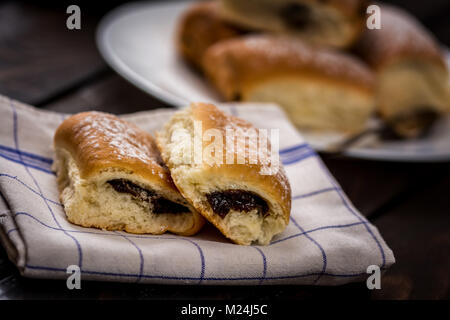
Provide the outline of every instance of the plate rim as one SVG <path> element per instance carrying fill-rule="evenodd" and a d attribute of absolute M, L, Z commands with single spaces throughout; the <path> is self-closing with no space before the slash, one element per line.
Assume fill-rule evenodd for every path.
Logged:
<path fill-rule="evenodd" d="M 147 8 L 151 6 L 156 7 L 166 6 L 166 7 L 183 4 L 188 5 L 191 1 L 183 1 L 180 0 L 167 3 L 132 2 L 121 5 L 109 12 L 101 19 L 96 31 L 96 43 L 100 53 L 110 67 L 114 70 L 121 76 L 144 92 L 152 95 L 161 100 L 178 108 L 181 108 L 189 104 L 189 100 L 177 96 L 164 90 L 150 82 L 127 66 L 110 48 L 108 42 L 105 40 L 107 36 L 107 31 L 111 24 L 116 18 L 121 16 L 125 12 L 129 12 L 143 7 Z M 139 81 L 135 79 L 141 79 Z"/>

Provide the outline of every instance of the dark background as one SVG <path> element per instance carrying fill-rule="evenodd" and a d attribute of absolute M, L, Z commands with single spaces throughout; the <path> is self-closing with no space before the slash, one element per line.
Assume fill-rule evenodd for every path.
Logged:
<path fill-rule="evenodd" d="M 447 45 L 450 45 L 450 0 L 383 0 L 382 3 L 388 3 L 400 6 L 404 8 L 414 15 L 430 30 L 439 38 L 441 42 Z M 108 1 L 103 3 L 99 1 L 67 1 L 43 1 L 40 3 L 47 5 L 48 7 L 65 8 L 70 4 L 77 4 L 82 6 L 82 13 L 85 9 L 89 10 L 89 14 L 96 15 L 100 15 L 127 1 L 117 1 L 119 0 Z M 174 0 L 162 0 L 165 2 L 170 2 Z M 37 1 L 28 1 L 31 3 L 37 3 Z M 150 2 L 157 2 L 154 0 L 150 0 Z"/>
<path fill-rule="evenodd" d="M 82 282 L 82 290 L 69 291 L 63 281 L 24 279 L 7 259 L 5 251 L 0 246 L 0 299 L 48 299 L 69 298 L 104 299 L 131 298 L 154 299 L 209 298 L 223 299 L 242 298 L 277 299 L 296 298 L 335 299 L 450 299 L 450 163 L 394 163 L 353 159 L 320 154 L 323 160 L 356 207 L 378 228 L 395 255 L 396 263 L 382 278 L 382 290 L 368 291 L 364 282 L 337 287 L 301 287 L 297 286 L 253 287 L 195 287 Z M 134 87 L 109 68 L 100 56 L 95 45 L 95 33 L 98 22 L 105 13 L 121 3 L 120 1 L 46 1 L 39 3 L 35 1 L 0 1 L 0 93 L 43 109 L 67 112 L 77 112 L 94 109 L 118 114 L 169 106 Z M 450 46 L 450 0 L 392 0 L 387 2 L 400 5 L 418 17 L 445 45 Z M 66 27 L 66 7 L 71 4 L 78 4 L 81 8 L 82 31 L 69 31 Z"/>
<path fill-rule="evenodd" d="M 383 2 L 397 5 L 402 7 L 417 17 L 443 44 L 450 46 L 450 1 L 448 0 L 388 0 Z"/>

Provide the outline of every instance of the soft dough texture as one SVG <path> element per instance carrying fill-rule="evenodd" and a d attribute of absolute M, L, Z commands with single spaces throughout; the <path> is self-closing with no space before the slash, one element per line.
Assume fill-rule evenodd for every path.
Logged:
<path fill-rule="evenodd" d="M 122 230 L 133 233 L 142 233 L 161 234 L 167 231 L 183 235 L 193 235 L 204 225 L 204 220 L 179 193 L 172 181 L 168 170 L 163 164 L 152 136 L 135 126 L 109 114 L 96 112 L 85 112 L 70 117 L 59 126 L 54 136 L 55 159 L 54 163 L 60 195 L 68 220 L 72 223 L 86 227 L 94 227 L 110 230 Z"/>
<path fill-rule="evenodd" d="M 274 163 L 268 161 L 268 154 L 260 154 L 259 161 L 254 164 L 234 162 L 228 165 L 224 159 L 223 164 L 203 162 L 196 164 L 193 160 L 194 121 L 202 121 L 202 134 L 209 129 L 219 130 L 225 138 L 227 128 L 236 129 L 244 129 L 253 128 L 249 123 L 235 117 L 227 115 L 211 104 L 194 103 L 190 107 L 175 114 L 162 131 L 157 134 L 157 143 L 163 158 L 169 168 L 174 181 L 180 191 L 202 215 L 212 223 L 227 237 L 236 243 L 245 245 L 256 244 L 267 245 L 271 240 L 273 236 L 283 231 L 288 224 L 291 206 L 291 194 L 290 185 L 280 162 L 277 173 L 270 175 L 262 175 L 261 170 Z M 249 151 L 250 142 L 246 142 L 244 149 L 239 149 L 236 144 L 232 153 L 233 157 Z M 227 152 L 227 144 L 223 142 L 223 157 Z M 202 141 L 203 151 L 210 143 Z"/>
<path fill-rule="evenodd" d="M 259 30 L 293 34 L 311 43 L 341 48 L 349 46 L 356 40 L 363 30 L 367 5 L 367 0 L 330 0 L 326 1 L 314 0 L 221 0 L 221 14 L 226 20 L 244 27 Z"/>
<path fill-rule="evenodd" d="M 210 47 L 204 55 L 204 69 L 206 74 L 217 89 L 228 100 L 236 100 L 277 103 L 283 107 L 294 124 L 302 128 L 325 130 L 334 130 L 352 133 L 362 130 L 374 109 L 374 77 L 370 69 L 355 57 L 329 49 L 314 47 L 294 38 L 268 35 L 252 35 L 220 42 Z"/>
<path fill-rule="evenodd" d="M 366 30 L 356 46 L 356 50 L 375 70 L 378 78 L 377 82 L 376 95 L 378 111 L 383 118 L 388 120 L 404 113 L 426 108 L 440 112 L 444 112 L 450 110 L 450 100 L 448 72 L 443 55 L 434 37 L 412 16 L 403 10 L 393 6 L 382 5 L 381 10 L 381 29 Z"/>

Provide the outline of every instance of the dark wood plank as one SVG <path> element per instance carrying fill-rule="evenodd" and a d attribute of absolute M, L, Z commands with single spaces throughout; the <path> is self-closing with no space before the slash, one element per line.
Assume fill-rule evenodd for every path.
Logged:
<path fill-rule="evenodd" d="M 373 218 L 381 214 L 391 206 L 404 200 L 412 192 L 423 189 L 439 180 L 443 171 L 448 172 L 450 169 L 450 164 L 446 163 L 426 164 L 428 163 L 403 163 L 363 160 L 354 159 L 343 157 L 335 157 L 324 154 L 322 157 L 325 163 L 355 206 L 367 217 Z"/>
<path fill-rule="evenodd" d="M 448 194 L 450 187 L 450 175 L 447 170 L 447 176 L 443 171 L 442 180 L 439 184 L 430 187 L 426 186 L 424 190 L 413 194 L 407 201 L 387 212 L 382 216 L 375 220 L 375 224 L 380 230 L 383 236 L 394 252 L 397 262 L 382 278 L 382 289 L 373 292 L 372 298 L 377 299 L 450 299 L 450 198 Z"/>
<path fill-rule="evenodd" d="M 89 77 L 105 69 L 105 64 L 98 54 L 95 44 L 95 31 L 96 21 L 87 15 L 82 17 L 82 29 L 71 31 L 66 28 L 66 6 L 42 8 L 29 3 L 13 2 L 0 3 L 0 93 L 30 104 L 38 105 L 55 95 L 58 95 Z"/>
<path fill-rule="evenodd" d="M 66 96 L 51 103 L 44 106 L 45 109 L 61 112 L 72 113 L 94 110 L 108 112 L 116 114 L 128 113 L 164 107 L 170 107 L 165 103 L 160 101 L 137 88 L 110 70 L 109 72 L 94 84 L 81 88 Z"/>

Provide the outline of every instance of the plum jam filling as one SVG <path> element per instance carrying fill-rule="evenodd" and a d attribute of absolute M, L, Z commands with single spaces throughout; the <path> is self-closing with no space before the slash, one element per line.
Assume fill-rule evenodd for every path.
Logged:
<path fill-rule="evenodd" d="M 243 190 L 231 190 L 217 191 L 213 192 L 206 195 L 207 200 L 209 203 L 214 213 L 218 215 L 224 219 L 231 209 L 238 211 L 248 212 L 256 209 L 260 215 L 265 216 L 269 209 L 267 203 L 262 198 L 255 194 L 251 192 Z"/>
<path fill-rule="evenodd" d="M 311 21 L 311 10 L 308 6 L 296 3 L 292 3 L 283 7 L 280 11 L 280 15 L 287 26 L 298 29 L 302 29 L 306 28 Z"/>
<path fill-rule="evenodd" d="M 178 213 L 189 212 L 188 208 L 184 206 L 159 196 L 153 191 L 148 190 L 141 187 L 125 179 L 114 179 L 106 182 L 111 185 L 116 192 L 122 193 L 126 193 L 130 194 L 134 198 L 143 201 L 151 202 L 153 205 L 153 213 L 159 214 L 162 213 Z"/>

